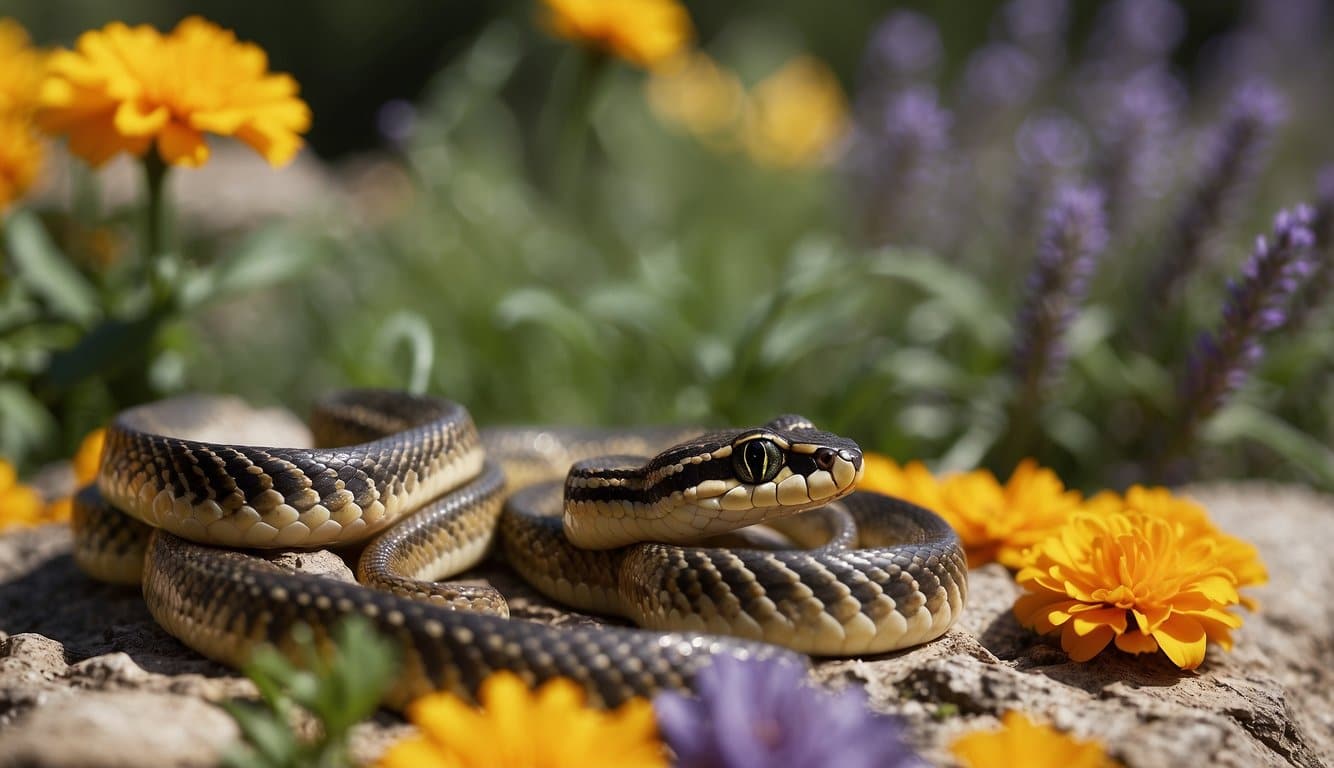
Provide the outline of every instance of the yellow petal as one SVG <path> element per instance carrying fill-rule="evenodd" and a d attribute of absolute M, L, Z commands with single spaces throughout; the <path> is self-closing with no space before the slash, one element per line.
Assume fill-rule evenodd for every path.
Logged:
<path fill-rule="evenodd" d="M 1162 650 L 1174 664 L 1183 669 L 1193 669 L 1199 666 L 1205 657 L 1206 645 L 1206 634 L 1200 622 L 1188 617 L 1173 615 L 1152 633 Z"/>
<path fill-rule="evenodd" d="M 209 158 L 210 150 L 201 133 L 173 121 L 161 131 L 158 142 L 158 149 L 163 161 L 169 164 L 190 167 L 201 167 Z"/>
<path fill-rule="evenodd" d="M 1105 648 L 1112 640 L 1116 633 L 1111 627 L 1104 625 L 1096 626 L 1084 635 L 1076 633 L 1072 625 L 1068 625 L 1062 630 L 1061 643 L 1062 647 L 1072 660 L 1079 662 L 1087 661 L 1095 656 Z"/>
<path fill-rule="evenodd" d="M 1138 630 L 1133 630 L 1117 636 L 1115 642 L 1117 648 L 1128 653 L 1137 654 L 1157 652 L 1159 646 L 1152 636 Z"/>

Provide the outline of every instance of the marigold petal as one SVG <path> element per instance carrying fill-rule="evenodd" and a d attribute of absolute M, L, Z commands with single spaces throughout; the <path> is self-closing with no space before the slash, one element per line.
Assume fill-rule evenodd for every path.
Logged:
<path fill-rule="evenodd" d="M 163 161 L 169 164 L 190 167 L 201 167 L 210 157 L 210 150 L 201 133 L 189 127 L 173 122 L 162 129 L 158 138 L 158 151 Z"/>
<path fill-rule="evenodd" d="M 1132 630 L 1116 636 L 1115 643 L 1117 648 L 1127 653 L 1138 654 L 1156 652 L 1159 648 L 1157 641 L 1151 635 L 1138 630 Z"/>
<path fill-rule="evenodd" d="M 1074 625 L 1072 621 L 1063 628 L 1061 636 L 1061 644 L 1063 649 L 1072 660 L 1078 662 L 1083 662 L 1091 659 L 1104 649 L 1112 640 L 1116 633 L 1112 627 L 1105 625 L 1098 625 L 1091 627 L 1090 631 L 1082 635 L 1075 631 Z"/>
<path fill-rule="evenodd" d="M 1173 615 L 1152 633 L 1162 650 L 1174 664 L 1183 669 L 1193 669 L 1199 666 L 1205 656 L 1207 638 L 1201 622 L 1189 617 Z"/>
<path fill-rule="evenodd" d="M 449 751 L 440 749 L 434 742 L 422 736 L 414 736 L 405 738 L 391 745 L 380 757 L 377 762 L 378 768 L 464 768 L 463 764 Z"/>

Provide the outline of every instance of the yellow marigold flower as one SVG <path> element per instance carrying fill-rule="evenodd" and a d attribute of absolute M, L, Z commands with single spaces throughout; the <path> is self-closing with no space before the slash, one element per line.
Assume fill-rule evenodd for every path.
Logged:
<path fill-rule="evenodd" d="M 1112 642 L 1123 652 L 1148 654 L 1161 649 L 1176 666 L 1192 670 L 1203 661 L 1208 640 L 1230 649 L 1230 632 L 1243 622 L 1227 609 L 1240 601 L 1232 572 L 1221 565 L 1213 541 L 1188 534 L 1182 526 L 1128 507 L 1121 510 L 1077 513 L 1065 527 L 1035 546 L 1031 565 L 1020 570 L 1015 579 L 1027 592 L 1017 600 L 1013 610 L 1019 622 L 1041 633 L 1061 632 L 1061 646 L 1074 661 L 1088 661 Z"/>
<path fill-rule="evenodd" d="M 34 525 L 42 523 L 42 499 L 36 490 L 19 482 L 15 468 L 6 460 L 0 458 L 0 531 L 15 527 Z"/>
<path fill-rule="evenodd" d="M 937 512 L 944 506 L 940 483 L 922 462 L 916 461 L 901 466 L 888 456 L 869 452 L 864 454 L 864 471 L 862 480 L 858 483 L 858 489 L 897 497 Z"/>
<path fill-rule="evenodd" d="M 553 679 L 532 692 L 514 673 L 497 672 L 483 682 L 479 695 L 483 707 L 479 709 L 448 693 L 429 694 L 410 704 L 407 714 L 421 732 L 392 745 L 379 760 L 380 768 L 527 768 L 533 766 L 548 768 L 655 768 L 668 765 L 664 748 L 657 736 L 652 705 L 646 700 L 634 699 L 614 711 L 606 712 L 585 707 L 583 689 L 568 679 Z"/>
<path fill-rule="evenodd" d="M 995 560 L 1012 569 L 1022 568 L 1026 551 L 1068 520 L 1080 508 L 1081 496 L 1077 491 L 1067 491 L 1055 473 L 1029 460 L 1023 460 L 1003 486 L 990 471 L 977 470 L 936 479 L 921 463 L 913 462 L 902 468 L 886 457 L 871 454 L 865 458 L 866 468 L 860 488 L 902 498 L 934 511 L 947 521 L 960 537 L 972 568 Z"/>
<path fill-rule="evenodd" d="M 753 88 L 747 103 L 744 138 L 747 150 L 754 161 L 762 165 L 783 168 L 793 168 L 817 165 L 827 158 L 833 145 L 844 133 L 847 122 L 846 100 L 835 76 L 823 62 L 810 56 L 801 56 L 793 59 Z"/>
<path fill-rule="evenodd" d="M 71 151 L 97 167 L 122 151 L 141 157 L 154 145 L 165 163 L 200 167 L 210 156 L 204 133 L 234 137 L 251 146 L 273 166 L 285 165 L 303 145 L 299 134 L 308 130 L 311 116 L 307 105 L 297 96 L 298 84 L 289 75 L 269 73 L 266 53 L 254 44 L 238 42 L 234 33 L 196 16 L 183 19 L 168 36 L 147 25 L 131 27 L 117 21 L 79 36 L 75 51 L 61 50 L 50 55 L 48 78 L 42 83 L 38 119 L 45 131 L 68 136 Z"/>
<path fill-rule="evenodd" d="M 0 18 L 0 115 L 30 115 L 35 109 L 41 81 L 44 75 L 44 55 L 32 46 L 26 30 L 11 18 Z"/>
<path fill-rule="evenodd" d="M 1114 511 L 1120 507 L 1131 509 L 1167 520 L 1181 526 L 1183 538 L 1200 538 L 1211 542 L 1214 546 L 1219 563 L 1233 574 L 1235 584 L 1239 587 L 1262 585 L 1268 582 L 1267 571 L 1255 547 L 1248 542 L 1224 532 L 1214 524 L 1204 507 L 1192 499 L 1173 494 L 1170 489 L 1159 487 L 1146 487 L 1136 485 L 1127 490 L 1123 496 L 1107 490 L 1087 500 L 1087 508 L 1096 512 Z M 1241 596 L 1242 605 L 1253 610 L 1259 605 L 1252 598 Z"/>
<path fill-rule="evenodd" d="M 693 27 L 688 12 L 677 0 L 542 0 L 546 10 L 544 18 L 547 27 L 556 35 L 617 57 L 641 67 L 652 68 L 666 61 L 686 48 L 693 38 Z"/>
<path fill-rule="evenodd" d="M 1009 768 L 1014 765 L 1029 768 L 1113 768 L 1119 764 L 1106 754 L 1101 744 L 1090 741 L 1082 741 L 1060 732 L 1045 724 L 1036 724 L 1016 710 L 1005 713 L 1000 730 L 978 731 L 958 737 L 950 747 L 951 752 L 965 768 Z"/>
<path fill-rule="evenodd" d="M 0 114 L 0 213 L 19 199 L 29 190 L 40 174 L 44 152 L 41 142 L 35 134 L 29 118 L 17 115 Z"/>
<path fill-rule="evenodd" d="M 743 113 L 745 90 L 738 77 L 703 53 L 692 53 L 676 57 L 654 71 L 644 84 L 650 106 L 659 119 L 682 127 L 706 141 L 726 143 L 725 134 L 735 128 Z"/>
<path fill-rule="evenodd" d="M 91 484 L 96 480 L 100 464 L 101 456 L 105 440 L 105 430 L 98 428 L 84 437 L 72 460 L 72 467 L 75 479 L 75 488 L 79 489 Z M 68 522 L 72 515 L 73 496 L 67 496 L 53 501 L 47 505 L 43 513 L 46 522 Z"/>

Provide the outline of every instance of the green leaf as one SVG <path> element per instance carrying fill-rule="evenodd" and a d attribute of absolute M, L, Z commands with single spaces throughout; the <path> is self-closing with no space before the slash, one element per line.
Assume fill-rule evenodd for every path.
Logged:
<path fill-rule="evenodd" d="M 18 462 L 31 452 L 49 444 L 56 436 L 58 429 L 55 421 L 45 407 L 23 387 L 12 383 L 0 382 L 0 456 Z"/>
<path fill-rule="evenodd" d="M 986 348 L 993 349 L 1003 348 L 1009 340 L 1009 319 L 993 305 L 990 293 L 982 283 L 972 275 L 927 252 L 903 251 L 890 249 L 871 254 L 870 274 L 907 282 L 925 294 L 941 301 L 959 325 L 967 329 L 970 335 Z"/>
<path fill-rule="evenodd" d="M 1334 452 L 1328 445 L 1277 417 L 1247 403 L 1234 401 L 1208 423 L 1203 436 L 1208 443 L 1223 444 L 1243 439 L 1250 439 L 1265 445 L 1293 465 L 1298 467 L 1327 487 L 1334 487 Z"/>
<path fill-rule="evenodd" d="M 15 265 L 17 280 L 46 301 L 58 315 L 83 324 L 92 323 L 101 313 L 97 291 L 55 246 L 35 214 L 24 209 L 11 214 L 5 225 L 6 245 Z"/>
<path fill-rule="evenodd" d="M 133 320 L 108 319 L 95 326 L 74 346 L 53 355 L 46 374 L 46 383 L 59 393 L 67 392 L 89 378 L 111 376 L 132 368 L 147 366 L 150 350 L 159 327 L 166 318 L 164 313 L 153 313 Z"/>
<path fill-rule="evenodd" d="M 296 764 L 295 758 L 301 750 L 301 746 L 295 735 L 283 720 L 274 717 L 270 711 L 246 703 L 232 702 L 222 702 L 222 706 L 236 722 L 244 739 L 250 746 L 252 751 L 248 754 L 244 752 L 239 753 L 236 764 L 248 766 L 291 766 Z"/>
<path fill-rule="evenodd" d="M 181 302 L 184 306 L 195 306 L 215 302 L 233 296 L 272 288 L 302 275 L 309 275 L 314 264 L 324 254 L 316 239 L 285 228 L 271 227 L 255 233 L 232 252 L 213 265 L 191 274 L 182 281 Z"/>

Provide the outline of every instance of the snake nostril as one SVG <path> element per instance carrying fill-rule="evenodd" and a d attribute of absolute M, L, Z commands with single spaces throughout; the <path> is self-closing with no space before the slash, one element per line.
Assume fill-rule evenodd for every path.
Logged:
<path fill-rule="evenodd" d="M 828 471 L 832 469 L 837 453 L 834 449 L 826 448 L 821 448 L 816 450 L 814 457 L 815 463 L 819 469 Z"/>

